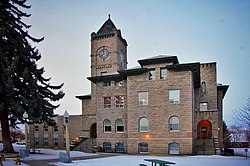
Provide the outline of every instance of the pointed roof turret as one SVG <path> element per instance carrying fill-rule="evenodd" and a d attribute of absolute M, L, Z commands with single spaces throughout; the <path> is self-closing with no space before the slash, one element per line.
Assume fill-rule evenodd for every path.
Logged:
<path fill-rule="evenodd" d="M 93 32 L 91 35 L 91 39 L 96 40 L 108 37 L 111 37 L 117 35 L 124 44 L 125 45 L 127 46 L 127 44 L 126 40 L 122 38 L 121 31 L 120 29 L 117 29 L 115 25 L 112 21 L 110 17 L 110 13 L 108 16 L 108 20 L 105 21 L 105 22 L 97 32 L 98 33 Z"/>
<path fill-rule="evenodd" d="M 102 26 L 98 31 L 96 35 L 99 36 L 112 34 L 113 33 L 113 29 L 117 30 L 116 26 L 114 24 L 110 18 L 110 13 L 108 16 L 108 19 Z"/>

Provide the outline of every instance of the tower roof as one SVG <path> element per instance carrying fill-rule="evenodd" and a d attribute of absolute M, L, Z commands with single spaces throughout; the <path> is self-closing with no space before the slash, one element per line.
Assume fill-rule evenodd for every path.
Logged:
<path fill-rule="evenodd" d="M 108 20 L 104 23 L 98 31 L 96 35 L 97 36 L 108 35 L 113 33 L 113 29 L 116 29 L 117 30 L 116 26 L 114 24 L 110 18 L 110 14 Z"/>

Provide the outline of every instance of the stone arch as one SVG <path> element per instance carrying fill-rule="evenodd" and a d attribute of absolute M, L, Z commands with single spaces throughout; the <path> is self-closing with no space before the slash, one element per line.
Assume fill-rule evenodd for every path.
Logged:
<path fill-rule="evenodd" d="M 208 120 L 202 120 L 198 123 L 197 128 L 197 138 L 200 139 L 211 139 L 212 137 L 212 125 L 210 121 Z"/>

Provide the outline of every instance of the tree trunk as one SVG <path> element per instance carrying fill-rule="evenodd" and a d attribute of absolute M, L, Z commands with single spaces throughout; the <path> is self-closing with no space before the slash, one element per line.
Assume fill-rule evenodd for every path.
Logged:
<path fill-rule="evenodd" d="M 0 116 L 2 131 L 3 147 L 2 153 L 3 152 L 7 153 L 11 153 L 15 152 L 14 150 L 11 142 L 10 131 L 8 116 L 8 113 L 4 111 L 0 114 Z"/>

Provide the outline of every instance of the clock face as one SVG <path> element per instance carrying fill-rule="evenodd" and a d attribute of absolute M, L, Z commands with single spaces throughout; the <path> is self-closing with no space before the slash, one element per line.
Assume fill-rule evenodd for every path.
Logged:
<path fill-rule="evenodd" d="M 110 52 L 106 49 L 102 49 L 101 51 L 100 49 L 99 56 L 104 59 L 108 57 L 109 53 Z"/>

